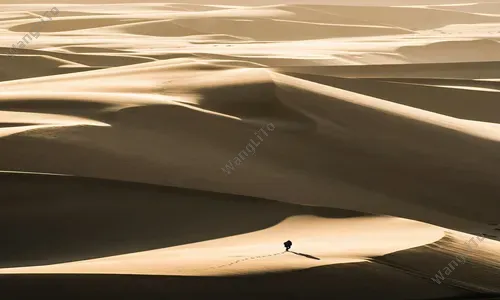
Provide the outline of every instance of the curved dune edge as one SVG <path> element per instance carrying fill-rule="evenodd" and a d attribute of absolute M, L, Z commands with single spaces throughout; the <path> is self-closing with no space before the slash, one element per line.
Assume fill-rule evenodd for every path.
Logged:
<path fill-rule="evenodd" d="M 231 63 L 239 63 L 239 61 L 229 62 L 222 60 L 213 60 L 207 63 L 200 60 L 191 60 L 179 59 L 176 64 L 157 62 L 147 63 L 142 66 L 144 71 L 152 75 L 150 82 L 165 86 L 160 92 L 174 94 L 165 96 L 153 95 L 144 95 L 145 92 L 151 92 L 151 87 L 144 84 L 133 86 L 142 75 L 138 72 L 141 64 L 130 67 L 123 67 L 119 77 L 123 82 L 119 85 L 113 82 L 101 84 L 102 78 L 97 79 L 90 74 L 98 74 L 111 78 L 116 77 L 116 71 L 104 70 L 95 71 L 88 74 L 74 74 L 70 76 L 60 75 L 50 81 L 62 83 L 59 92 L 45 92 L 34 94 L 22 92 L 16 92 L 16 85 L 7 86 L 6 92 L 2 93 L 0 100 L 9 99 L 34 99 L 45 94 L 64 101 L 64 96 L 69 99 L 88 98 L 91 102 L 93 97 L 109 104 L 128 106 L 132 103 L 157 104 L 163 104 L 172 103 L 172 99 L 177 104 L 198 102 L 196 97 L 204 97 L 202 88 L 225 87 L 232 85 L 241 86 L 246 84 L 265 83 L 275 83 L 279 89 L 286 91 L 291 88 L 297 91 L 305 91 L 360 106 L 408 119 L 414 120 L 432 125 L 446 128 L 473 136 L 494 141 L 500 141 L 500 125 L 496 123 L 464 120 L 388 101 L 378 98 L 336 88 L 258 68 L 224 69 L 232 68 Z M 223 69 L 203 72 L 214 76 L 188 76 L 185 72 L 196 67 L 203 66 Z M 75 93 L 74 89 L 89 90 L 80 84 L 76 86 L 71 81 L 79 78 L 81 83 L 93 84 L 93 92 Z M 44 88 L 35 79 L 31 82 L 27 81 L 23 84 L 17 83 L 19 90 L 29 86 Z M 162 72 L 169 69 L 173 71 L 164 83 L 158 82 Z M 189 106 L 193 109 L 221 115 L 228 116 L 226 113 L 214 111 L 201 107 Z M 304 110 L 295 103 L 291 103 L 297 110 L 305 115 L 317 114 L 317 112 Z M 131 91 L 125 94 L 119 93 L 120 88 L 127 88 Z M 229 116 L 238 120 L 240 116 Z M 281 100 L 288 105 L 289 100 Z M 175 96 L 176 92 L 183 96 Z M 317 119 L 318 124 L 324 122 Z M 98 94 L 97 90 L 104 92 Z M 68 90 L 65 94 L 64 89 Z"/>
<path fill-rule="evenodd" d="M 369 7 L 340 5 L 305 5 L 239 6 L 177 5 L 125 4 L 121 7 L 110 5 L 61 5 L 57 5 L 62 14 L 38 27 L 37 18 L 0 21 L 0 28 L 5 30 L 6 40 L 0 45 L 7 48 L 23 39 L 24 35 L 34 28 L 44 36 L 30 40 L 26 48 L 18 49 L 19 55 L 42 50 L 67 59 L 76 58 L 78 63 L 92 67 L 109 67 L 118 65 L 116 61 L 133 62 L 149 60 L 158 55 L 209 53 L 244 57 L 260 60 L 269 58 L 277 64 L 279 60 L 312 58 L 317 60 L 316 65 L 332 65 L 345 64 L 350 65 L 425 62 L 480 61 L 485 59 L 485 55 L 479 56 L 466 49 L 471 45 L 486 50 L 490 46 L 468 41 L 495 38 L 495 32 L 491 32 L 500 21 L 500 16 L 491 16 L 438 9 L 413 7 Z M 112 62 L 92 50 L 91 58 L 75 53 L 66 53 L 65 32 L 74 32 L 73 44 L 81 49 L 109 49 L 109 53 L 123 52 L 138 55 L 134 57 L 116 56 Z M 459 49 L 447 58 L 442 55 L 425 55 L 436 50 L 432 45 L 456 43 Z M 28 5 L 3 5 L 7 12 L 18 14 L 26 11 Z M 493 47 L 487 56 L 492 59 L 499 57 Z M 410 53 L 400 53 L 401 47 L 410 47 Z M 52 6 L 31 6 L 39 11 Z M 110 39 L 110 34 L 120 35 L 120 39 Z M 200 44 L 200 33 L 208 34 Z"/>
<path fill-rule="evenodd" d="M 497 160 L 497 153 L 489 148 L 499 137 L 499 124 L 466 120 L 468 109 L 463 109 L 461 118 L 450 117 L 446 111 L 438 113 L 390 101 L 281 74 L 262 68 L 250 68 L 239 60 L 195 59 L 180 58 L 95 71 L 6 82 L 1 84 L 0 108 L 19 110 L 23 107 L 48 112 L 60 111 L 69 115 L 78 113 L 111 125 L 109 130 L 81 128 L 76 132 L 61 130 L 50 143 L 44 143 L 42 130 L 29 136 L 25 143 L 42 146 L 24 150 L 23 165 L 34 171 L 77 174 L 82 176 L 143 182 L 241 194 L 295 203 L 340 207 L 414 219 L 449 227 L 454 225 L 440 223 L 445 219 L 433 217 L 423 212 L 438 208 L 440 213 L 483 223 L 493 222 L 493 209 L 468 208 L 468 200 L 480 191 L 486 196 L 480 199 L 484 206 L 493 208 L 496 202 L 494 184 L 498 172 L 486 159 Z M 259 150 L 259 154 L 237 176 L 227 176 L 221 169 L 248 144 L 253 132 L 271 121 L 278 128 Z M 271 191 L 255 189 L 253 184 L 260 183 L 279 187 L 291 183 L 300 187 L 301 195 L 280 188 Z M 61 151 L 67 155 L 41 162 L 33 159 L 46 152 Z M 382 180 L 373 170 L 392 168 L 390 180 Z M 453 168 L 465 166 L 466 173 L 443 173 L 442 165 Z M 400 174 L 410 170 L 420 172 L 424 179 L 407 176 L 401 180 Z M 430 184 L 444 196 L 428 195 L 425 191 Z M 413 164 L 415 155 L 426 158 L 429 165 Z M 394 196 L 391 181 L 400 182 L 401 192 Z M 308 141 L 306 145 L 288 132 L 300 133 Z M 317 164 L 319 159 L 336 164 L 334 168 Z M 18 169 L 5 159 L 2 169 Z M 486 161 L 469 161 L 472 152 Z M 459 205 L 447 203 L 448 198 L 459 199 Z M 84 157 L 91 167 L 77 163 Z M 341 147 L 350 147 L 352 151 L 342 151 Z M 422 91 L 422 97 L 428 96 L 427 91 Z M 364 170 L 354 175 L 352 170 Z M 456 191 L 467 186 L 468 190 Z M 288 155 L 276 155 L 282 151 Z"/>
<path fill-rule="evenodd" d="M 34 124 L 32 125 L 2 127 L 0 124 L 0 138 L 33 130 L 50 128 L 74 126 L 93 126 L 108 127 L 112 125 L 101 122 L 85 118 L 71 116 L 51 114 L 34 113 L 10 111 L 0 111 L 0 119 L 2 123 L 21 124 Z"/>
<path fill-rule="evenodd" d="M 29 125 L 27 126 L 15 126 L 4 128 L 0 128 L 0 138 L 2 138 L 13 135 L 19 134 L 21 133 L 39 129 L 44 129 L 60 127 L 69 126 L 75 126 L 73 125 Z"/>
<path fill-rule="evenodd" d="M 255 232 L 208 241 L 156 250 L 90 260 L 44 266 L 0 269 L 0 274 L 54 273 L 95 274 L 124 274 L 209 276 L 253 274 L 294 270 L 334 264 L 362 262 L 370 257 L 382 255 L 435 242 L 444 236 L 444 232 L 441 228 L 414 221 L 390 217 L 379 217 L 344 219 L 332 219 L 309 216 L 293 216 L 273 227 Z M 290 253 L 283 252 L 282 242 L 290 238 L 294 244 Z M 408 235 L 410 229 L 412 234 Z"/>
<path fill-rule="evenodd" d="M 308 90 L 326 96 L 355 104 L 364 107 L 414 120 L 450 129 L 473 136 L 495 141 L 500 141 L 500 124 L 488 122 L 472 121 L 455 118 L 408 106 L 403 105 L 377 98 L 368 96 L 361 94 L 323 85 L 305 80 L 277 73 L 272 73 L 272 77 L 277 84 L 283 86 L 285 90 L 288 87 L 299 90 Z"/>
<path fill-rule="evenodd" d="M 26 112 L 6 111 L 0 111 L 0 118 L 2 123 L 29 123 L 49 125 L 64 125 L 68 126 L 75 125 L 105 126 L 111 126 L 105 123 L 92 120 L 85 118 L 71 116 L 52 114 L 47 114 Z"/>
<path fill-rule="evenodd" d="M 241 275 L 258 275 L 251 278 L 261 283 L 255 288 L 266 290 L 266 285 L 260 285 L 266 281 L 274 282 L 280 278 L 291 280 L 310 276 L 324 275 L 342 277 L 347 274 L 365 277 L 376 271 L 376 277 L 383 282 L 394 276 L 413 289 L 420 285 L 435 292 L 460 294 L 465 291 L 480 292 L 498 292 L 495 282 L 500 261 L 496 255 L 500 249 L 499 242 L 415 221 L 387 216 L 363 216 L 339 210 L 324 210 L 329 215 L 333 213 L 333 217 L 319 217 L 311 215 L 294 215 L 274 226 L 258 231 L 205 241 L 159 249 L 67 263 L 28 267 L 0 269 L 1 275 L 29 275 L 30 277 L 4 277 L 3 284 L 16 278 L 20 280 L 35 278 L 46 280 L 86 280 L 92 278 L 100 280 L 105 277 L 84 277 L 80 275 L 162 275 L 165 280 L 209 280 L 204 283 L 218 290 L 224 284 L 209 281 L 221 276 L 229 280 L 237 278 Z M 101 194 L 108 188 L 114 189 L 103 181 L 88 178 L 62 177 L 58 174 L 45 174 L 5 171 L 4 179 L 11 184 L 22 178 L 17 184 L 44 187 L 53 186 L 57 191 L 54 196 L 67 203 L 65 192 L 59 193 L 64 187 L 75 192 L 75 186 L 87 192 L 93 181 L 99 189 L 102 199 L 95 199 L 97 204 L 113 195 L 116 201 L 131 200 L 121 198 L 120 194 Z M 260 206 L 268 211 L 271 207 L 269 200 L 234 198 L 218 199 L 217 194 L 188 191 L 187 196 L 202 195 L 201 202 L 213 207 L 215 212 L 232 202 L 230 211 L 246 213 L 249 207 Z M 159 195 L 164 204 L 167 195 L 143 193 L 155 187 L 135 184 L 120 183 L 113 188 L 131 184 L 139 190 L 136 204 L 148 207 L 155 202 L 144 203 L 144 199 Z M 439 287 L 430 281 L 439 271 L 444 272 L 453 262 L 455 267 L 467 273 L 457 271 L 446 277 L 446 283 Z M 285 253 L 282 248 L 282 241 L 290 238 L 294 243 L 291 252 Z M 273 211 L 286 209 L 289 204 L 276 202 Z M 186 199 L 170 198 L 168 202 L 184 203 Z M 51 199 L 43 204 L 51 212 L 53 204 Z M 81 224 L 73 224 L 80 221 L 72 219 L 71 223 L 78 228 L 87 228 Z M 247 205 L 244 210 L 235 209 L 234 205 Z M 117 206 L 111 210 L 123 218 L 122 212 L 116 210 Z M 136 191 L 128 186 L 123 192 L 128 193 Z M 62 217 L 69 218 L 68 211 L 63 211 Z M 213 206 L 220 199 L 223 206 Z M 267 277 L 272 273 L 283 277 Z M 66 185 L 73 180 L 77 186 Z M 25 209 L 25 203 L 15 203 Z M 208 227 L 198 226 L 198 232 Z M 343 289 L 335 285 L 334 290 L 339 291 Z M 71 228 L 64 228 L 64 232 L 71 232 Z M 38 180 L 43 185 L 32 185 Z M 39 216 L 47 213 L 37 210 Z M 54 276 L 34 277 L 42 274 Z M 77 205 L 75 212 L 82 213 Z M 240 282 L 246 289 L 248 283 Z M 186 204 L 191 211 L 193 204 Z M 99 221 L 94 218 L 88 224 Z M 68 203 L 71 208 L 77 203 Z M 67 277 L 71 273 L 78 277 Z M 317 286 L 325 288 L 319 281 Z M 477 242 L 470 244 L 473 237 Z M 455 262 L 457 255 L 462 259 Z M 307 272 L 288 272 L 301 270 Z M 252 218 L 252 222 L 261 222 Z M 80 235 L 72 238 L 81 239 Z"/>

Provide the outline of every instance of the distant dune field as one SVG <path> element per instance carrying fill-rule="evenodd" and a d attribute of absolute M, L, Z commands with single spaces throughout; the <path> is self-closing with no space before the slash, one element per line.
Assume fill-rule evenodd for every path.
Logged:
<path fill-rule="evenodd" d="M 300 3 L 279 2 L 230 3 L 107 3 L 101 1 L 67 4 L 44 4 L 35 0 L 20 4 L 0 2 L 0 17 L 0 227 L 4 229 L 0 239 L 0 291 L 20 299 L 45 296 L 65 300 L 77 295 L 84 299 L 152 299 L 222 297 L 253 299 L 269 295 L 299 299 L 354 299 L 371 297 L 387 299 L 500 299 L 500 50 L 500 3 L 378 1 L 367 5 L 340 1 Z M 40 18 L 56 6 L 58 14 L 40 23 Z M 291 253 L 282 248 L 285 240 L 293 240 Z"/>

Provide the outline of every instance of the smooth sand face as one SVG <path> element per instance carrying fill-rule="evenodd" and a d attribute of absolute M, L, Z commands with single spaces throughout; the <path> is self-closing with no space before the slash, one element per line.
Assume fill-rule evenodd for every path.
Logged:
<path fill-rule="evenodd" d="M 370 257 L 379 256 L 394 252 L 435 242 L 444 236 L 444 232 L 439 228 L 416 222 L 401 219 L 384 217 L 343 220 L 326 219 L 310 216 L 296 216 L 284 220 L 276 226 L 260 231 L 226 238 L 145 252 L 93 260 L 41 267 L 2 269 L 0 273 L 88 273 L 129 274 L 180 275 L 232 275 L 255 274 L 294 270 L 334 264 L 361 262 Z M 290 238 L 293 243 L 292 252 L 285 253 L 282 244 L 283 237 Z M 412 232 L 411 237 L 406 233 Z M 378 243 L 381 239 L 385 243 Z"/>
<path fill-rule="evenodd" d="M 500 4 L 449 2 L 431 3 L 398 1 L 372 2 L 370 6 L 338 2 L 297 4 L 281 3 L 215 5 L 200 2 L 107 4 L 103 1 L 67 4 L 19 4 L 2 1 L 0 17 L 0 157 L 1 197 L 0 228 L 14 228 L 5 243 L 14 246 L 0 251 L 0 274 L 129 274 L 197 277 L 255 275 L 267 286 L 267 274 L 276 273 L 293 282 L 302 282 L 304 277 L 332 278 L 341 274 L 358 274 L 339 287 L 317 281 L 303 288 L 366 297 L 356 278 L 380 274 L 368 287 L 392 300 L 407 292 L 420 299 L 463 296 L 466 291 L 499 293 L 500 256 L 498 215 L 500 190 L 499 44 Z M 446 285 L 437 285 L 430 280 L 457 255 L 467 256 L 467 263 L 448 275 Z M 191 198 L 192 189 L 228 193 L 233 196 L 206 194 Z M 126 187 L 106 180 L 157 185 Z M 473 247 L 464 247 L 476 235 L 487 237 Z M 282 243 L 291 238 L 294 252 L 283 252 Z M 166 185 L 186 189 L 175 193 L 162 191 Z M 397 276 L 400 289 L 385 288 Z M 354 210 L 372 215 L 347 217 Z M 99 183 L 95 185 L 79 177 L 95 178 Z M 324 207 L 312 212 L 310 206 Z"/>

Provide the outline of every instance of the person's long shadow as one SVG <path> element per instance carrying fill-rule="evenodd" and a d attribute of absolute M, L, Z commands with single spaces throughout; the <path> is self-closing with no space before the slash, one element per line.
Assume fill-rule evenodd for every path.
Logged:
<path fill-rule="evenodd" d="M 320 258 L 310 255 L 302 253 L 300 253 L 292 251 L 288 251 L 288 252 L 301 256 L 311 259 L 320 260 Z"/>

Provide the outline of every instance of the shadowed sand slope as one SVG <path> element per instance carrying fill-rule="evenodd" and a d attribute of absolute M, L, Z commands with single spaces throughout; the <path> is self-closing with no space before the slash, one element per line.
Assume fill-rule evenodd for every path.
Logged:
<path fill-rule="evenodd" d="M 442 63 L 429 63 L 415 64 L 367 65 L 345 66 L 318 66 L 313 68 L 309 68 L 290 66 L 277 68 L 281 72 L 293 72 L 305 74 L 322 75 L 334 76 L 352 78 L 412 78 L 455 79 L 477 79 L 500 78 L 500 72 L 498 68 L 499 62 L 494 61 L 492 62 L 484 62 Z"/>
<path fill-rule="evenodd" d="M 448 278 L 446 284 L 436 285 L 422 275 L 431 271 L 414 266 L 417 270 L 410 272 L 406 271 L 419 259 L 434 260 L 437 267 L 446 260 L 442 253 L 454 249 L 469 238 L 464 234 L 441 240 L 445 232 L 441 228 L 398 218 L 369 216 L 358 213 L 324 208 L 311 208 L 239 196 L 137 184 L 42 174 L 2 173 L 2 180 L 2 214 L 2 226 L 16 227 L 15 234 L 2 241 L 11 246 L 2 250 L 2 266 L 81 259 L 89 256 L 134 251 L 149 247 L 180 246 L 75 262 L 34 267 L 0 269 L 0 273 L 76 273 L 194 275 L 203 277 L 180 277 L 150 278 L 146 296 L 153 297 L 181 294 L 185 297 L 193 297 L 200 293 L 199 285 L 203 283 L 204 293 L 234 295 L 243 291 L 251 296 L 266 293 L 304 295 L 318 295 L 331 289 L 331 281 L 342 278 L 343 284 L 335 287 L 336 294 L 366 296 L 366 290 L 351 291 L 362 280 L 371 293 L 375 292 L 389 299 L 398 299 L 411 290 L 413 299 L 472 295 L 477 292 L 496 292 L 490 288 L 495 279 L 490 277 L 486 282 L 476 278 L 473 286 L 456 279 Z M 103 282 L 112 285 L 100 295 L 117 296 L 130 289 L 129 297 L 143 291 L 137 284 L 142 285 L 144 277 L 125 277 L 73 276 L 57 277 L 46 275 L 38 278 L 32 287 L 39 292 L 49 292 L 58 299 L 70 291 L 78 292 L 82 283 L 88 287 L 81 295 L 91 296 L 101 291 Z M 481 247 L 483 255 L 477 254 L 468 265 L 494 270 L 500 262 L 488 260 L 484 253 L 499 250 L 498 242 L 484 240 Z M 2 275 L 0 285 L 10 285 L 3 291 L 10 292 L 13 287 L 19 287 L 36 277 L 19 277 Z M 282 239 L 292 238 L 296 250 L 288 253 L 281 249 Z M 65 289 L 51 291 L 52 281 L 65 282 Z M 424 251 L 406 249 L 435 242 Z M 180 284 L 186 284 L 192 287 L 189 292 L 174 288 Z M 462 245 L 462 252 L 452 252 L 469 255 L 467 249 Z M 123 284 L 121 280 L 126 280 L 128 288 L 118 288 Z M 382 288 L 389 283 L 394 284 L 392 289 Z M 308 283 L 310 275 L 319 279 Z M 290 286 L 283 290 L 286 281 Z"/>
<path fill-rule="evenodd" d="M 500 292 L 500 287 L 498 283 L 500 279 L 500 260 L 495 253 L 498 249 L 498 243 L 492 241 L 481 237 L 466 235 L 456 232 L 448 232 L 444 238 L 434 243 L 404 251 L 394 253 L 373 259 L 372 261 L 376 263 L 392 267 L 410 273 L 417 275 L 423 278 L 430 279 L 436 283 L 472 289 L 480 288 L 483 292 L 497 294 Z"/>
<path fill-rule="evenodd" d="M 317 23 L 283 20 L 266 20 L 258 19 L 248 20 L 240 22 L 231 20 L 206 19 L 199 19 L 191 20 L 179 20 L 174 22 L 182 27 L 193 28 L 199 32 L 210 33 L 223 33 L 229 35 L 247 37 L 256 40 L 263 40 L 268 41 L 316 39 L 334 37 L 384 35 L 410 33 L 407 31 L 384 26 L 373 27 L 361 25 L 340 25 L 324 23 Z M 260 28 L 269 28 L 263 31 Z"/>
<path fill-rule="evenodd" d="M 96 28 L 113 25 L 127 23 L 127 20 L 111 19 L 103 17 L 93 17 L 89 22 L 88 18 L 82 17 L 67 17 L 65 20 L 64 17 L 60 17 L 61 19 L 57 19 L 37 27 L 34 23 L 23 24 L 15 26 L 9 28 L 10 31 L 17 32 L 29 32 L 35 28 L 39 32 L 45 33 L 46 32 L 60 32 L 92 28 Z"/>
<path fill-rule="evenodd" d="M 337 218 L 356 217 L 364 214 L 332 209 L 306 207 L 250 198 L 241 196 L 193 191 L 172 188 L 71 177 L 12 173 L 0 173 L 1 181 L 2 214 L 0 218 L 2 226 L 12 228 L 12 234 L 2 238 L 2 243 L 11 245 L 2 250 L 0 264 L 4 267 L 11 265 L 26 265 L 83 259 L 179 245 L 218 238 L 254 231 L 270 227 L 293 215 L 313 215 Z M 279 250 L 281 242 L 278 238 L 276 245 Z"/>
<path fill-rule="evenodd" d="M 327 76 L 292 73 L 290 75 L 322 84 L 376 97 L 382 99 L 409 106 L 459 118 L 487 122 L 500 123 L 500 117 L 497 113 L 500 104 L 498 97 L 500 90 L 500 84 L 496 82 L 446 79 L 403 79 L 397 78 L 377 79 L 343 78 Z"/>
<path fill-rule="evenodd" d="M 490 297 L 480 298 L 473 293 L 428 283 L 384 266 L 370 265 L 362 268 L 356 264 L 343 264 L 325 267 L 320 267 L 291 273 L 243 277 L 200 277 L 168 276 L 158 277 L 154 276 L 94 275 L 3 275 L 0 279 L 0 286 L 5 293 L 21 296 L 30 295 L 35 291 L 40 294 L 49 294 L 55 299 L 63 299 L 77 294 L 81 297 L 119 297 L 123 299 L 135 299 L 143 297 L 150 299 L 163 299 L 167 297 L 174 297 L 180 299 L 196 299 L 200 297 L 213 296 L 225 299 L 236 297 L 240 299 L 251 299 L 272 295 L 276 297 L 285 297 L 289 299 L 304 299 L 312 297 L 318 299 L 330 299 L 333 285 L 338 299 L 350 299 L 350 297 L 369 297 L 375 294 L 386 299 L 425 299 L 430 295 L 435 295 L 444 299 L 452 298 L 461 299 L 494 299 Z M 412 296 L 408 298 L 408 291 L 412 291 Z M 354 287 L 346 282 L 355 282 Z M 342 282 L 342 284 L 332 284 L 332 282 Z M 359 283 L 364 287 L 360 290 Z M 392 288 L 388 289 L 389 284 Z"/>
<path fill-rule="evenodd" d="M 432 101 L 425 98 L 433 97 L 440 101 L 440 95 L 431 93 L 432 89 L 420 94 L 427 102 L 429 111 L 422 110 L 426 104 L 398 103 L 305 80 L 280 74 L 237 61 L 189 59 L 175 59 L 164 62 L 156 62 L 96 71 L 4 83 L 0 103 L 1 110 L 16 111 L 35 110 L 45 113 L 80 116 L 111 125 L 106 127 L 75 126 L 45 131 L 26 131 L 23 135 L 11 136 L 1 141 L 4 158 L 1 167 L 7 170 L 20 169 L 170 185 L 240 194 L 302 204 L 312 204 L 403 216 L 447 226 L 458 226 L 456 222 L 448 223 L 447 218 L 432 216 L 428 212 L 433 211 L 475 222 L 474 226 L 497 221 L 495 212 L 499 174 L 494 162 L 498 161 L 499 126 L 479 111 L 454 111 L 430 108 Z M 260 135 L 254 133 L 270 122 L 276 128 Z M 234 159 L 244 149 L 246 162 L 237 166 Z M 469 207 L 470 198 L 482 202 L 479 206 Z M 269 187 L 255 190 L 255 184 Z M 52 85 L 57 85 L 58 92 L 52 91 Z M 65 153 L 53 157 L 50 153 Z M 406 92 L 395 92 L 395 97 Z M 84 159 L 87 164 L 76 163 Z M 298 190 L 288 189 L 289 184 Z M 255 145 L 245 150 L 249 143 Z"/>
<path fill-rule="evenodd" d="M 0 80 L 4 81 L 11 80 L 34 77 L 54 75 L 92 70 L 90 68 L 81 64 L 49 56 L 46 56 L 40 53 L 42 55 L 30 55 L 11 57 L 4 55 L 0 55 L 0 62 L 5 68 L 0 73 Z M 33 64 L 38 67 L 33 68 Z"/>
<path fill-rule="evenodd" d="M 496 61 L 500 60 L 500 43 L 494 40 L 484 39 L 483 40 L 442 42 L 439 42 L 423 46 L 406 46 L 399 48 L 398 52 L 410 59 L 410 61 L 417 63 L 438 62 L 447 62 L 454 61 L 458 62 L 479 61 Z M 481 55 L 478 56 L 477 49 L 481 49 Z"/>

